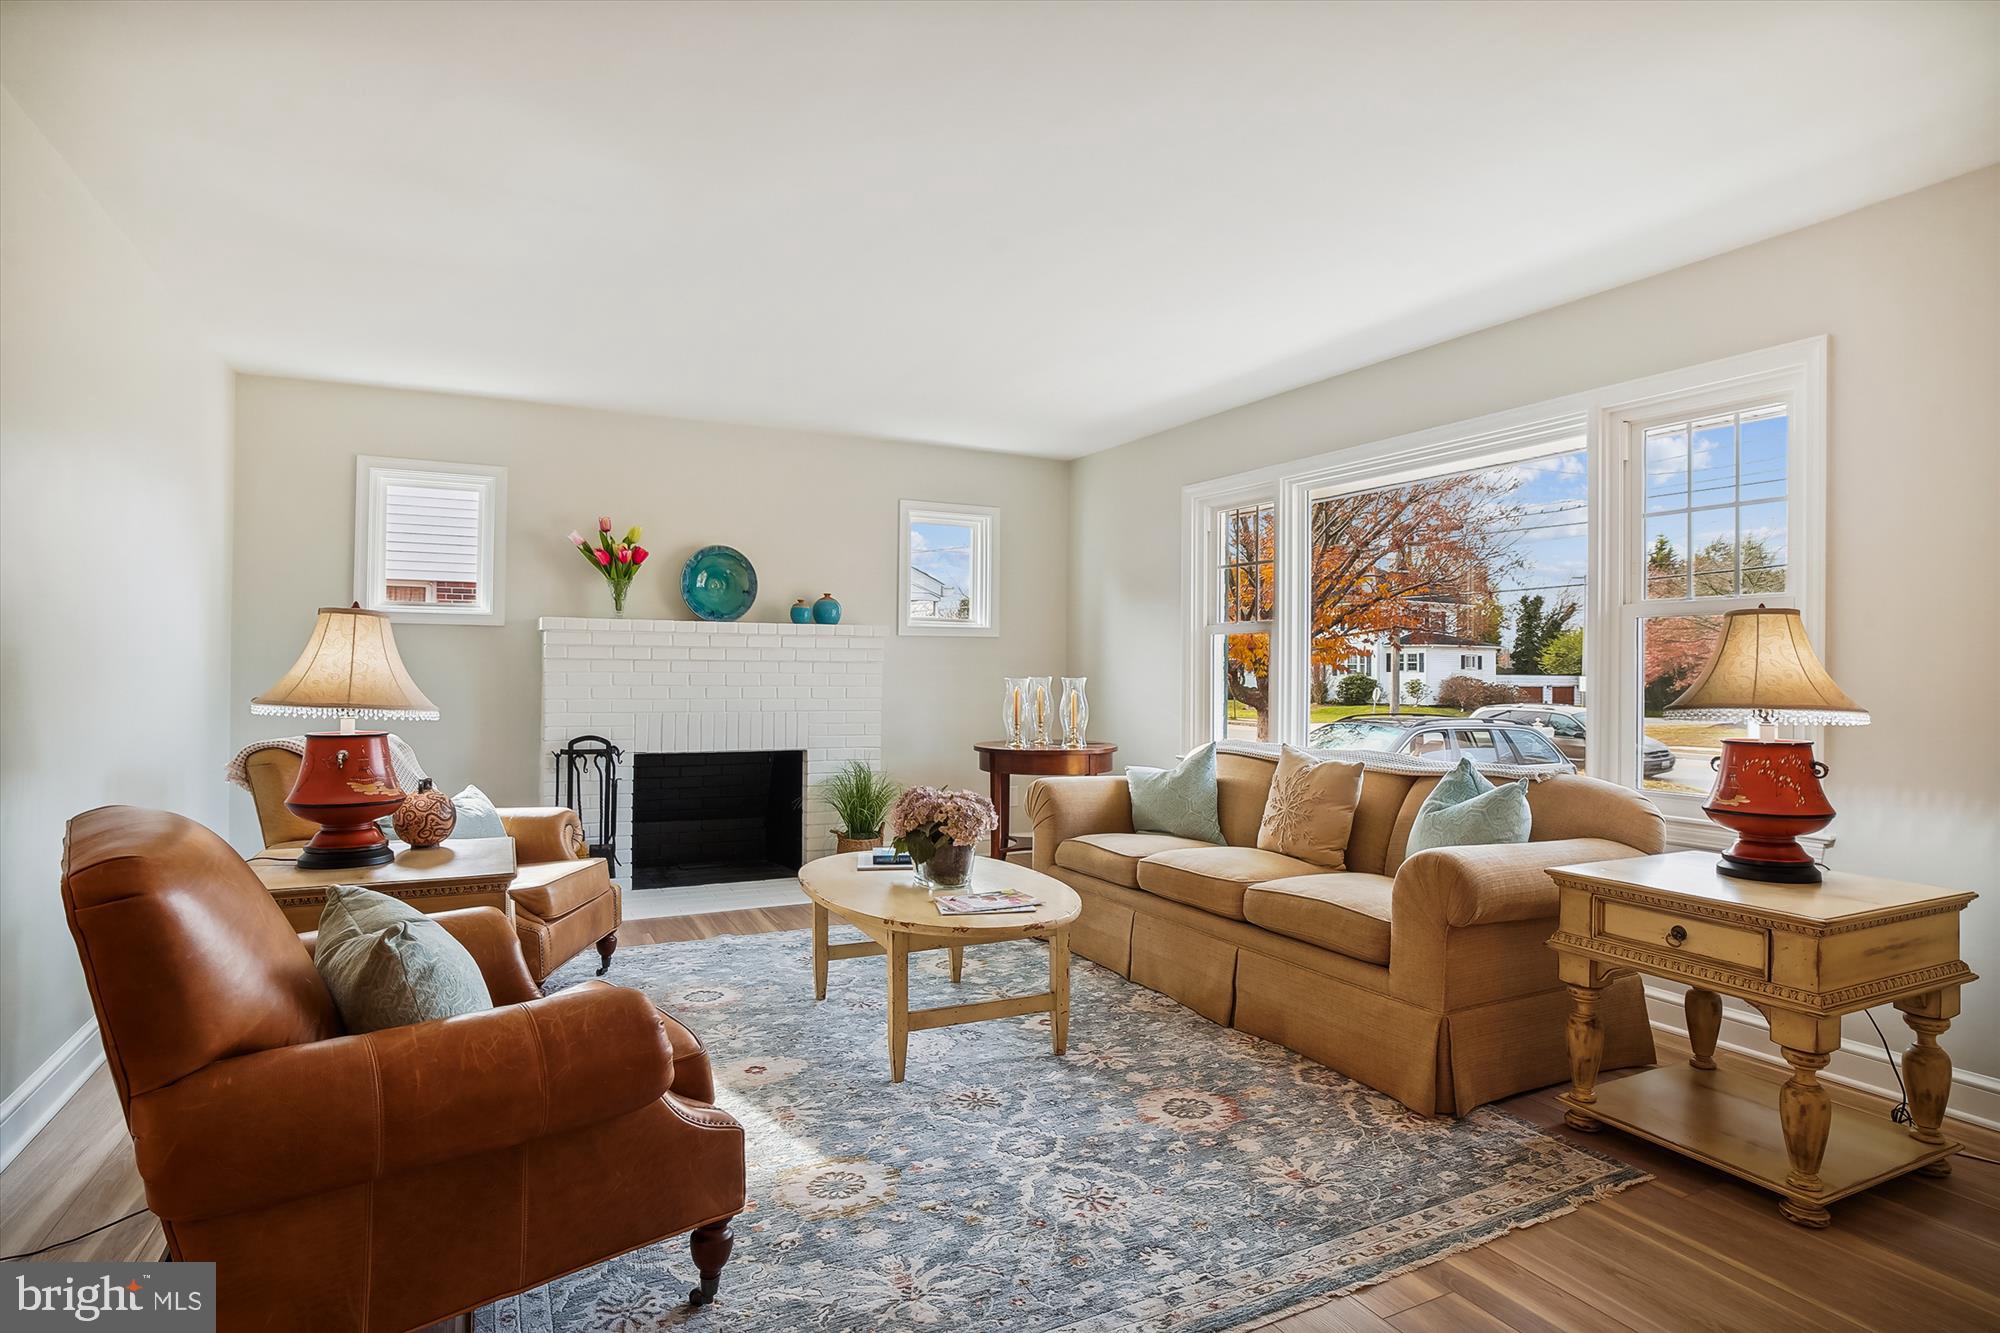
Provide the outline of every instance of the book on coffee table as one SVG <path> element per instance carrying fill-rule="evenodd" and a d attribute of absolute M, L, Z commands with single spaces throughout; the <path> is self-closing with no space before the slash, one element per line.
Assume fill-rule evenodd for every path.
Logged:
<path fill-rule="evenodd" d="M 911 869 L 914 864 L 908 853 L 897 852 L 891 848 L 884 847 L 856 852 L 856 869 L 870 870 Z"/>
<path fill-rule="evenodd" d="M 951 916 L 957 915 L 1032 912 L 1041 905 L 1040 900 L 1015 891 L 988 892 L 938 896 L 932 900 L 940 915 Z"/>

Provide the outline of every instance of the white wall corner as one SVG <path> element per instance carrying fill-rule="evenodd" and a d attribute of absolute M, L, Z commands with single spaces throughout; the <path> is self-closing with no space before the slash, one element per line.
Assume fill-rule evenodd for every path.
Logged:
<path fill-rule="evenodd" d="M 78 1030 L 0 1104 L 0 1170 L 4 1170 L 27 1145 L 47 1125 L 105 1059 L 94 1019 Z"/>
<path fill-rule="evenodd" d="M 1820 1075 L 1823 1080 L 1880 1095 L 1894 1102 L 1902 1098 L 1896 1074 L 1881 1044 L 1848 1036 Z M 1947 1116 L 1989 1130 L 2000 1131 L 2000 1080 L 1973 1071 L 1954 1069 Z M 1718 1048 L 1779 1068 L 1787 1067 L 1770 1040 L 1768 1027 L 1760 1015 L 1725 1002 Z M 1653 1028 L 1685 1040 L 1687 1036 L 1682 990 L 1647 984 L 1644 995 Z M 1898 1029 L 1883 1028 L 1893 1044 Z"/>

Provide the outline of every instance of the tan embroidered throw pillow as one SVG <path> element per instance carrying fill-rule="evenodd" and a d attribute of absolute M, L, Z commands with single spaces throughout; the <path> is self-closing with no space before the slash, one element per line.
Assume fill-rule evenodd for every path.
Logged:
<path fill-rule="evenodd" d="M 1364 771 L 1363 764 L 1317 759 L 1288 745 L 1283 747 L 1258 833 L 1257 846 L 1334 870 L 1345 870 L 1345 852 L 1358 802 Z"/>

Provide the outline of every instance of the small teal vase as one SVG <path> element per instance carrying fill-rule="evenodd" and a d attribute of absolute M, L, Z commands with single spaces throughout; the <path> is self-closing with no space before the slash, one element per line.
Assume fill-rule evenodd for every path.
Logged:
<path fill-rule="evenodd" d="M 838 624 L 841 618 L 841 604 L 829 593 L 823 593 L 819 600 L 813 604 L 811 613 L 814 621 L 821 624 Z"/>
<path fill-rule="evenodd" d="M 806 599 L 800 598 L 790 607 L 790 621 L 795 624 L 802 624 L 811 623 L 813 619 L 813 609 Z"/>

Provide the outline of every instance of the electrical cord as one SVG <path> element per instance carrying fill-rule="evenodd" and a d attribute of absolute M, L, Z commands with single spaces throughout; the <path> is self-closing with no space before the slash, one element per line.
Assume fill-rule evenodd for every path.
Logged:
<path fill-rule="evenodd" d="M 27 1259 L 77 1242 L 147 1213 L 147 1209 L 142 1207 L 117 1219 L 66 1239 L 57 1241 L 29 1251 L 0 1257 L 0 1262 L 10 1262 Z"/>

